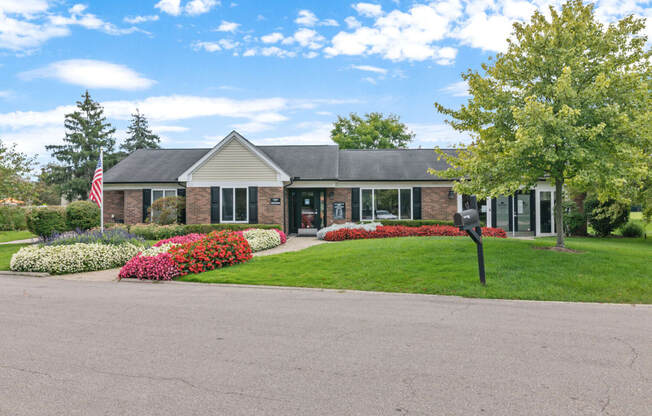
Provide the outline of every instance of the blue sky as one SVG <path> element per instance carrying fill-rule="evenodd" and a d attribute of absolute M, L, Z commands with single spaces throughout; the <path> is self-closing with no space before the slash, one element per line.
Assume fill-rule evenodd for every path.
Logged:
<path fill-rule="evenodd" d="M 377 111 L 398 114 L 416 135 L 413 147 L 447 146 L 469 139 L 451 130 L 433 107 L 434 100 L 455 108 L 468 98 L 459 74 L 470 68 L 476 69 L 492 55 L 503 50 L 513 22 L 525 20 L 535 9 L 546 10 L 548 5 L 559 6 L 559 1 L 535 0 L 357 1 L 244 1 L 191 0 L 133 1 L 0 0 L 0 137 L 45 162 L 48 158 L 43 146 L 63 142 L 63 116 L 86 89 L 103 104 L 110 122 L 117 128 L 116 137 L 121 142 L 131 113 L 137 108 L 147 116 L 154 131 L 162 137 L 164 147 L 211 147 L 234 128 L 256 144 L 329 144 L 329 130 L 337 115 Z M 597 16 L 606 23 L 631 13 L 651 17 L 650 1 L 623 0 L 597 0 Z"/>

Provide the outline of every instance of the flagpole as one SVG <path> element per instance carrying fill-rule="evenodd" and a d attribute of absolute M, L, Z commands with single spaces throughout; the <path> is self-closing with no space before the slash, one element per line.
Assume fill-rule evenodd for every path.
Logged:
<path fill-rule="evenodd" d="M 103 174 L 103 151 L 101 148 L 100 155 L 100 160 L 102 171 L 101 192 L 101 201 L 100 208 L 101 212 L 100 215 L 100 222 L 101 234 L 103 234 L 104 230 L 104 226 L 103 207 L 104 203 L 103 186 L 104 175 Z"/>

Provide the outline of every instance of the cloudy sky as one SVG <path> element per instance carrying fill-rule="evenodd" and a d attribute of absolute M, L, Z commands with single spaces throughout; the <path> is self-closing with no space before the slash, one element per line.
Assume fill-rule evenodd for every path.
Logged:
<path fill-rule="evenodd" d="M 416 134 L 415 147 L 447 146 L 467 139 L 448 128 L 432 105 L 435 100 L 454 107 L 466 101 L 466 88 L 459 73 L 478 66 L 503 48 L 513 22 L 527 19 L 535 9 L 546 10 L 550 4 L 558 8 L 560 1 L 532 0 L 451 0 L 430 2 L 397 0 L 359 2 L 308 0 L 297 1 L 195 0 L 128 1 L 0 0 L 0 137 L 47 161 L 44 145 L 62 143 L 64 117 L 85 89 L 104 105 L 109 120 L 118 130 L 115 137 L 121 142 L 131 113 L 137 108 L 148 117 L 154 131 L 163 138 L 163 147 L 211 147 L 234 128 L 257 144 L 304 144 L 329 143 L 329 129 L 338 114 L 372 112 L 396 113 Z M 596 9 L 600 20 L 610 22 L 627 14 L 652 17 L 650 1 L 622 0 L 597 0 Z"/>

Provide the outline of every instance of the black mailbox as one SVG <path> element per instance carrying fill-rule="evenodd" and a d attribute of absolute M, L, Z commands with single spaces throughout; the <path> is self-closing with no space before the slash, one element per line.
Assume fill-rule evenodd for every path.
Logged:
<path fill-rule="evenodd" d="M 480 226 L 479 215 L 477 210 L 473 209 L 469 209 L 458 213 L 454 214 L 454 225 L 462 230 L 470 230 Z"/>

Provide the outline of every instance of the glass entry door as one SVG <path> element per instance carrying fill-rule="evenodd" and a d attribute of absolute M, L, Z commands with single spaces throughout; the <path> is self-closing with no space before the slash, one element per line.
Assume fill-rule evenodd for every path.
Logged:
<path fill-rule="evenodd" d="M 325 214 L 325 190 L 298 189 L 291 190 L 292 208 L 291 218 L 292 216 L 291 232 L 295 232 L 299 235 L 316 235 L 317 230 L 319 230 L 325 222 L 324 218 Z"/>

